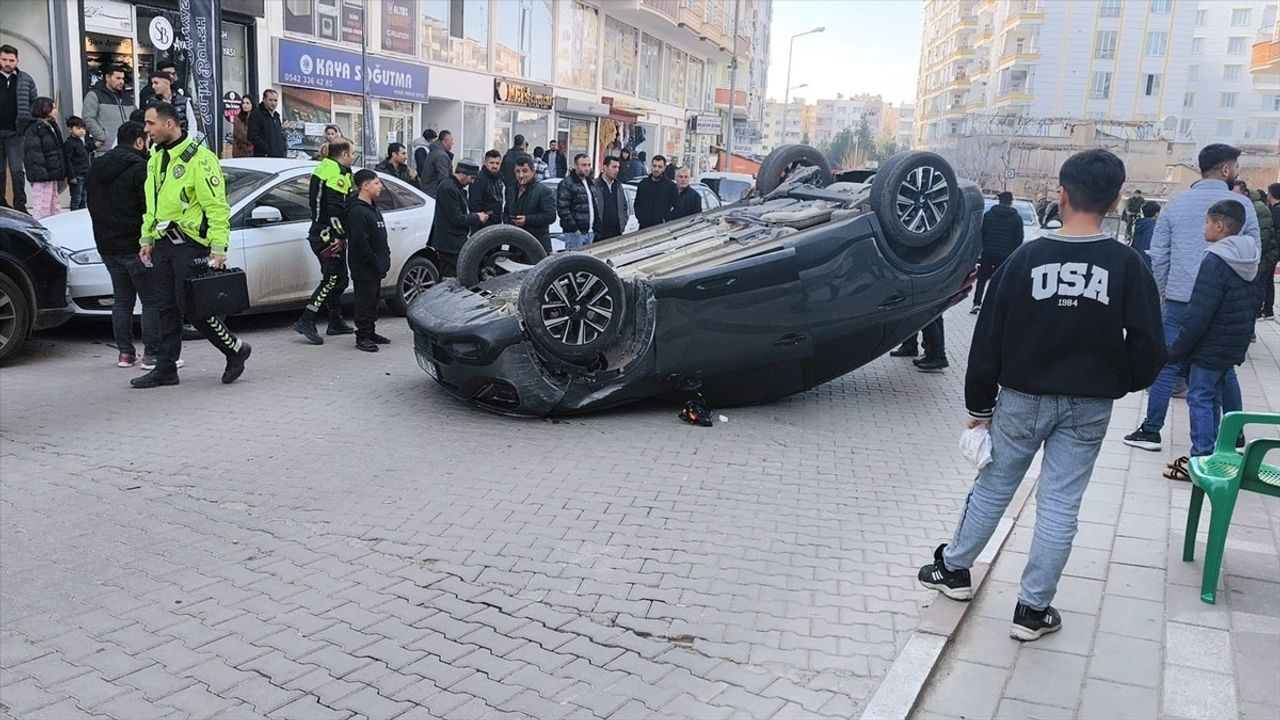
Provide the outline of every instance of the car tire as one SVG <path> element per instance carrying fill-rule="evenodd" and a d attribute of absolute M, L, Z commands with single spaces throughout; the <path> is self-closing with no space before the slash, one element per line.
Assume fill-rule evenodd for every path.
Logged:
<path fill-rule="evenodd" d="M 477 231 L 464 244 L 457 260 L 457 279 L 463 286 L 469 287 L 506 272 L 494 264 L 495 259 L 505 257 L 531 266 L 546 258 L 547 253 L 537 239 L 521 228 L 509 225 L 492 225 Z"/>
<path fill-rule="evenodd" d="M 769 154 L 762 163 L 757 175 L 756 186 L 757 194 L 763 196 L 771 192 L 784 182 L 787 176 L 798 167 L 815 166 L 821 169 L 819 176 L 813 183 L 821 187 L 829 183 L 831 176 L 830 164 L 825 155 L 817 149 L 807 145 L 792 144 L 778 147 Z"/>
<path fill-rule="evenodd" d="M 431 259 L 422 255 L 417 255 L 410 258 L 402 268 L 397 280 L 394 293 L 388 298 L 387 303 L 392 312 L 402 316 L 407 314 L 408 308 L 416 298 L 428 289 L 441 281 L 441 275 L 438 268 Z"/>
<path fill-rule="evenodd" d="M 620 335 L 625 314 L 625 287 L 612 267 L 596 257 L 577 252 L 565 252 L 539 263 L 524 279 L 518 299 L 518 306 L 525 329 L 534 345 L 553 358 L 570 363 L 580 364 L 591 362 Z"/>
<path fill-rule="evenodd" d="M 961 193 L 954 170 L 945 159 L 932 152 L 908 151 L 895 154 L 885 161 L 871 180 L 870 202 L 882 228 L 891 244 L 911 249 L 926 249 L 948 235 L 961 210 Z"/>
<path fill-rule="evenodd" d="M 0 274 L 0 362 L 4 361 L 17 352 L 25 342 L 31 329 L 30 304 L 20 285 L 5 274 Z"/>

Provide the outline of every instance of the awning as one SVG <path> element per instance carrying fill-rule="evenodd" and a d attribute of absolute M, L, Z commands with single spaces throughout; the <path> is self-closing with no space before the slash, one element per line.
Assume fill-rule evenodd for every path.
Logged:
<path fill-rule="evenodd" d="M 627 123 L 632 123 L 647 116 L 647 111 L 642 108 L 633 108 L 621 104 L 615 103 L 612 97 L 605 96 L 600 100 L 610 108 L 608 118 L 617 121 Z"/>

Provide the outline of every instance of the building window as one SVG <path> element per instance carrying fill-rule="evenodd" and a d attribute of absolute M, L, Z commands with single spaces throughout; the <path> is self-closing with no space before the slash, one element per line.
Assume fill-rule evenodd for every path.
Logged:
<path fill-rule="evenodd" d="M 1196 94 L 1195 92 L 1185 92 L 1184 97 L 1183 108 L 1194 108 Z"/>
<path fill-rule="evenodd" d="M 1277 13 L 1277 6 L 1273 4 L 1265 6 L 1263 13 L 1261 25 L 1264 28 L 1271 27 L 1276 23 Z"/>
<path fill-rule="evenodd" d="M 1223 69 L 1223 81 L 1237 81 L 1241 78 L 1242 65 L 1225 65 Z"/>
<path fill-rule="evenodd" d="M 636 94 L 637 67 L 639 48 L 639 30 L 608 16 L 605 25 L 603 84 L 606 89 L 627 93 L 632 95 Z"/>
<path fill-rule="evenodd" d="M 1172 0 L 1151 0 L 1150 7 L 1152 14 L 1168 14 L 1171 10 Z"/>
<path fill-rule="evenodd" d="M 1203 38 L 1197 38 L 1192 38 L 1191 53 L 1193 55 L 1201 55 L 1203 52 Z"/>
<path fill-rule="evenodd" d="M 1161 78 L 1161 74 L 1145 74 L 1143 77 L 1143 94 L 1148 97 L 1154 97 L 1160 95 Z"/>
<path fill-rule="evenodd" d="M 1097 59 L 1113 59 L 1115 56 L 1118 32 L 1113 30 L 1097 31 L 1095 38 L 1095 48 L 1094 57 Z"/>
<path fill-rule="evenodd" d="M 1250 9 L 1244 8 L 1237 8 L 1232 10 L 1231 19 L 1231 25 L 1238 27 L 1248 26 L 1251 13 Z"/>
<path fill-rule="evenodd" d="M 494 37 L 494 70 L 497 75 L 525 78 L 544 83 L 552 82 L 553 49 L 544 35 L 552 25 L 552 13 L 551 0 L 516 0 L 496 3 Z"/>
<path fill-rule="evenodd" d="M 661 94 L 662 76 L 662 42 L 647 34 L 643 34 L 640 45 L 640 59 L 639 96 L 647 99 L 658 100 Z"/>
<path fill-rule="evenodd" d="M 1100 7 L 1100 15 L 1103 17 L 1119 17 L 1121 13 L 1122 0 L 1101 0 Z"/>
<path fill-rule="evenodd" d="M 1187 69 L 1187 80 L 1193 82 L 1198 80 L 1199 72 L 1199 65 L 1190 65 Z"/>
<path fill-rule="evenodd" d="M 666 45 L 669 59 L 667 63 L 668 84 L 666 96 L 666 100 L 673 105 L 684 107 L 687 101 L 686 97 L 688 57 L 687 53 Z"/>
<path fill-rule="evenodd" d="M 488 70 L 489 0 L 422 0 L 419 6 L 424 30 L 422 44 L 428 59 L 469 69 Z"/>
<path fill-rule="evenodd" d="M 1280 123 L 1271 119 L 1270 121 L 1261 121 L 1258 125 L 1257 138 L 1264 140 L 1275 140 L 1280 132 Z"/>
<path fill-rule="evenodd" d="M 1208 10 L 1202 9 L 1196 10 L 1195 21 L 1195 27 L 1204 27 L 1207 23 Z"/>
<path fill-rule="evenodd" d="M 1092 75 L 1090 97 L 1094 99 L 1108 99 L 1110 94 L 1112 73 L 1095 71 Z"/>
<path fill-rule="evenodd" d="M 1235 108 L 1238 94 L 1237 92 L 1224 92 L 1220 94 L 1220 108 Z"/>
<path fill-rule="evenodd" d="M 1264 111 L 1280 111 L 1280 94 L 1262 94 L 1261 109 Z"/>
<path fill-rule="evenodd" d="M 1193 128 L 1193 120 L 1189 119 L 1181 119 L 1179 126 L 1179 133 L 1184 136 L 1190 136 Z"/>
<path fill-rule="evenodd" d="M 688 70 L 688 89 L 687 106 L 691 109 L 701 109 L 704 102 L 704 84 L 705 66 L 702 60 L 694 58 L 690 58 Z"/>
<path fill-rule="evenodd" d="M 1163 31 L 1147 32 L 1145 52 L 1146 56 L 1160 57 L 1164 56 L 1166 52 L 1168 33 Z"/>
<path fill-rule="evenodd" d="M 585 90 L 593 91 L 597 88 L 600 25 L 598 10 L 572 0 L 557 4 L 560 11 L 556 62 L 556 73 L 557 83 L 564 86 Z"/>
<path fill-rule="evenodd" d="M 463 116 L 461 138 L 461 149 L 459 158 L 480 160 L 488 148 L 486 144 L 489 136 L 486 130 L 488 111 L 488 106 L 483 104 L 463 103 Z"/>
<path fill-rule="evenodd" d="M 1233 133 L 1233 120 L 1218 120 L 1217 125 L 1217 134 L 1220 136 L 1231 136 Z"/>
<path fill-rule="evenodd" d="M 1227 54 L 1232 55 L 1241 55 L 1245 53 L 1246 47 L 1246 37 L 1228 37 Z"/>

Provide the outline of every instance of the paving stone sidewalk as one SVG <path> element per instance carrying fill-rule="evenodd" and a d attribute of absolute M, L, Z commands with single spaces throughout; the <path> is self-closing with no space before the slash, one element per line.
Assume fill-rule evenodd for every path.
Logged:
<path fill-rule="evenodd" d="M 1152 453 L 1125 447 L 1120 439 L 1138 425 L 1145 407 L 1145 394 L 1134 394 L 1118 402 L 1098 466 L 1086 495 L 1074 548 L 1054 602 L 1063 614 L 1064 629 L 1037 642 L 1021 644 L 1007 636 L 1019 580 L 1030 546 L 1036 508 L 1032 497 L 919 699 L 914 717 L 920 720 L 948 718 L 1081 718 L 1090 719 L 1155 718 L 1275 720 L 1280 717 L 1280 499 L 1242 493 L 1231 525 L 1216 606 L 1199 600 L 1204 543 L 1208 525 L 1208 502 L 1200 524 L 1196 561 L 1186 564 L 1181 559 L 1190 485 L 1165 480 L 1160 473 L 1168 458 L 1186 453 L 1189 446 L 1186 404 L 1174 399 L 1164 436 L 1165 452 Z M 1261 322 L 1247 363 L 1238 370 L 1247 410 L 1280 412 L 1280 324 Z"/>

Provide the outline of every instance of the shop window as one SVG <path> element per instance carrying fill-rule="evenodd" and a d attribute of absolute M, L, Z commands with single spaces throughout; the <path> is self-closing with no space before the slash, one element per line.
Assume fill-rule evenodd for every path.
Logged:
<path fill-rule="evenodd" d="M 605 20 L 605 56 L 603 82 L 604 88 L 635 95 L 639 46 L 639 31 L 610 17 Z"/>
<path fill-rule="evenodd" d="M 547 147 L 549 138 L 548 125 L 550 116 L 549 112 L 498 107 L 495 111 L 495 128 L 492 147 L 502 153 L 512 147 L 515 135 L 522 135 L 525 140 L 526 149 L 531 152 L 536 147 Z M 483 157 L 483 151 L 479 151 L 477 158 Z"/>
<path fill-rule="evenodd" d="M 647 99 L 658 100 L 661 94 L 662 74 L 662 43 L 658 39 L 643 33 L 640 45 L 640 59 L 639 96 Z"/>
<path fill-rule="evenodd" d="M 460 145 L 463 149 L 461 157 L 476 159 L 482 158 L 484 153 L 487 148 L 483 147 L 488 137 L 486 133 L 488 106 L 479 104 L 463 103 L 463 120 Z"/>
<path fill-rule="evenodd" d="M 321 40 L 359 44 L 365 27 L 364 4 L 361 0 L 285 0 L 284 5 L 284 24 L 286 32 L 312 36 Z"/>
<path fill-rule="evenodd" d="M 600 28 L 599 15 L 596 9 L 571 0 L 557 4 L 560 12 L 556 60 L 557 65 L 556 84 L 579 89 L 593 91 L 597 88 L 600 50 L 599 45 Z"/>
<path fill-rule="evenodd" d="M 489 0 L 420 0 L 420 12 L 422 16 L 422 42 L 424 53 L 429 60 L 451 64 L 467 69 L 484 70 L 488 69 Z"/>
<path fill-rule="evenodd" d="M 545 83 L 551 83 L 553 51 L 547 35 L 552 27 L 551 0 L 508 0 L 496 4 L 495 23 L 494 71 L 501 76 L 525 78 Z"/>

